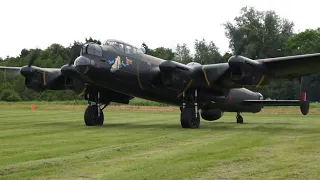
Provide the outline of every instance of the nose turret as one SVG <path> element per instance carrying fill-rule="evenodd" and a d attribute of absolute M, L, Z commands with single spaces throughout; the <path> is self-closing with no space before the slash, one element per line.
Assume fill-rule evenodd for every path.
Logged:
<path fill-rule="evenodd" d="M 78 72 L 81 72 L 79 73 L 83 74 L 87 73 L 90 68 L 91 63 L 90 59 L 87 59 L 89 58 L 83 56 L 79 56 L 74 62 L 74 66 Z"/>

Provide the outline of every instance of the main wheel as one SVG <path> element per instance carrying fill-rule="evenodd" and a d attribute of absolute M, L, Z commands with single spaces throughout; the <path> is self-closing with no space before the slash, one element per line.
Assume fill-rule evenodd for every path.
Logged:
<path fill-rule="evenodd" d="M 241 115 L 237 115 L 236 120 L 237 118 L 237 123 L 242 124 L 243 122 L 243 117 Z"/>
<path fill-rule="evenodd" d="M 86 110 L 84 115 L 84 119 L 86 126 L 99 126 L 103 125 L 104 119 L 104 115 L 102 110 L 100 110 L 100 115 L 98 118 L 98 109 L 97 105 L 89 105 Z"/>
<path fill-rule="evenodd" d="M 180 119 L 181 125 L 183 128 L 190 128 L 194 129 L 195 128 L 199 128 L 200 122 L 200 116 L 198 112 L 197 114 L 197 118 L 195 114 L 195 109 L 192 107 L 186 107 L 181 110 L 181 115 Z"/>

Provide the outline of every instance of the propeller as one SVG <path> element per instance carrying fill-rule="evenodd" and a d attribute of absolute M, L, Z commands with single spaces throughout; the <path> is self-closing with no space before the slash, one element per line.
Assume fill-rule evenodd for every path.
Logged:
<path fill-rule="evenodd" d="M 75 69 L 76 68 L 72 67 L 72 63 L 71 52 L 69 55 L 68 63 L 62 66 L 61 69 L 61 73 L 65 76 L 67 76 L 74 75 L 75 71 Z"/>
<path fill-rule="evenodd" d="M 34 57 L 31 57 L 29 63 L 28 62 L 28 67 L 32 67 L 30 66 L 34 63 L 35 59 Z"/>
<path fill-rule="evenodd" d="M 34 62 L 36 58 L 33 56 L 31 56 L 29 61 L 28 65 L 21 68 L 20 72 L 23 76 L 27 77 L 28 76 L 32 76 L 34 71 L 34 70 L 31 66 Z"/>
<path fill-rule="evenodd" d="M 247 27 L 243 26 L 241 26 L 237 31 L 236 29 L 235 35 L 233 37 L 234 41 L 235 55 L 236 57 L 239 56 L 244 49 L 245 42 L 247 38 L 247 35 L 243 33 L 242 29 L 243 30 L 247 30 L 250 31 L 251 29 Z"/>
<path fill-rule="evenodd" d="M 73 65 L 72 64 L 72 60 L 71 56 L 69 56 L 68 65 L 69 66 Z"/>

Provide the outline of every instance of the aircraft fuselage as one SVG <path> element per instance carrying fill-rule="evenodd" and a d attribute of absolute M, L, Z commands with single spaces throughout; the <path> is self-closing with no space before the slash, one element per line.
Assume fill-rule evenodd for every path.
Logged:
<path fill-rule="evenodd" d="M 181 106 L 182 102 L 182 93 L 192 87 L 192 79 L 188 76 L 172 77 L 172 81 L 178 82 L 178 86 L 172 86 L 164 81 L 166 81 L 161 73 L 159 66 L 162 63 L 166 61 L 143 53 L 127 53 L 119 51 L 112 46 L 102 46 L 103 52 L 102 57 L 87 54 L 83 54 L 75 60 L 75 65 L 79 72 L 81 72 L 87 81 L 89 82 L 114 91 L 132 96 L 154 101 L 166 103 L 174 105 Z M 208 93 L 212 96 L 225 96 L 226 98 L 223 104 L 217 104 L 217 108 L 223 109 L 225 111 L 239 111 L 239 109 L 243 112 L 259 112 L 262 107 L 244 107 L 236 104 L 245 99 L 259 99 L 261 95 L 243 88 L 229 90 L 231 89 L 219 89 L 220 92 L 206 86 L 205 78 L 199 78 L 194 84 L 200 85 L 203 84 L 203 87 L 199 89 L 200 106 L 202 105 L 201 101 L 201 97 L 204 103 L 208 98 Z"/>

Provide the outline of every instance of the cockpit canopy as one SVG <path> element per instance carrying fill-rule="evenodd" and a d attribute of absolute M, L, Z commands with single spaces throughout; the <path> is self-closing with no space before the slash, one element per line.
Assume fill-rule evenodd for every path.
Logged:
<path fill-rule="evenodd" d="M 85 44 L 82 48 L 80 53 L 81 55 L 83 54 L 87 54 L 96 56 L 101 57 L 103 56 L 103 51 L 100 45 L 93 43 L 87 43 L 89 44 Z"/>
<path fill-rule="evenodd" d="M 142 48 L 140 49 L 127 43 L 117 40 L 110 39 L 108 39 L 110 40 L 106 40 L 103 44 L 104 45 L 108 45 L 112 46 L 119 51 L 129 54 L 144 54 L 145 52 L 146 51 Z"/>

